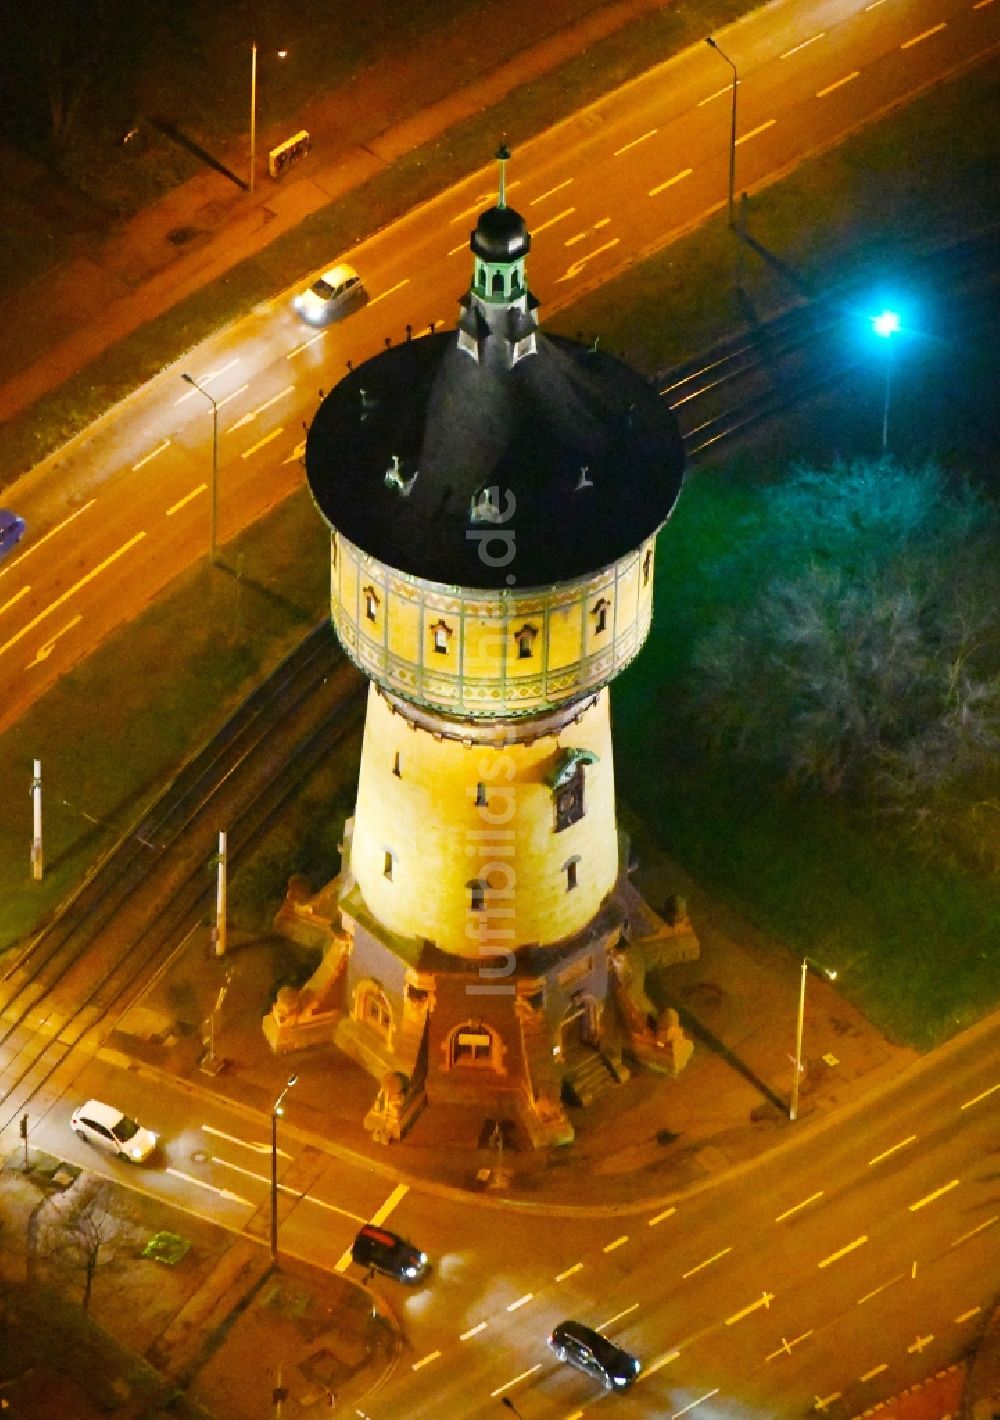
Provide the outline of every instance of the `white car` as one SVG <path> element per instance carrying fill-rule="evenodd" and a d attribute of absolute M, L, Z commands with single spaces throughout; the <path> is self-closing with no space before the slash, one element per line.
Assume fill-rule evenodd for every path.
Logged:
<path fill-rule="evenodd" d="M 349 265 L 342 262 L 324 274 L 306 290 L 295 297 L 293 304 L 299 315 L 310 324 L 318 326 L 330 323 L 365 303 L 367 295 L 358 273 Z"/>
<path fill-rule="evenodd" d="M 78 1137 L 119 1157 L 135 1163 L 145 1162 L 153 1152 L 157 1144 L 157 1135 L 146 1129 L 114 1107 L 96 1100 L 89 1100 L 75 1111 L 72 1117 L 71 1126 Z"/>

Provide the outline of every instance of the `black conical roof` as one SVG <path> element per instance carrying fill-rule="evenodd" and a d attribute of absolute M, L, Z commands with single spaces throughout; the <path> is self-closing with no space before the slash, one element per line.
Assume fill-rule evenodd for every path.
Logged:
<path fill-rule="evenodd" d="M 508 369 L 503 361 L 477 361 L 458 345 L 454 331 L 393 346 L 350 373 L 324 400 L 311 426 L 306 447 L 307 476 L 316 504 L 330 524 L 381 562 L 433 582 L 484 589 L 543 586 L 595 572 L 640 545 L 668 516 L 681 488 L 683 447 L 672 413 L 648 382 L 617 358 L 561 337 L 537 336 L 537 350 Z M 472 502 L 489 488 L 500 511 L 513 510 L 503 524 L 472 518 Z M 513 557 L 504 561 L 504 542 L 484 543 L 482 532 L 513 533 Z"/>

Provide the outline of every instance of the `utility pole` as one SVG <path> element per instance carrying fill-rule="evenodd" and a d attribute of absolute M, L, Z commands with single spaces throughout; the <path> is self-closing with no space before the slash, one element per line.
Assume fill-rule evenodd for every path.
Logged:
<path fill-rule="evenodd" d="M 249 191 L 252 195 L 255 189 L 256 145 L 256 114 L 257 74 L 257 44 L 253 41 L 251 49 L 251 105 L 250 128 L 250 150 Z"/>
<path fill-rule="evenodd" d="M 33 835 L 31 849 L 31 864 L 33 880 L 40 881 L 43 876 L 42 800 L 41 769 L 41 761 L 36 758 L 33 762 L 33 778 L 30 791 L 33 805 Z"/>
<path fill-rule="evenodd" d="M 227 836 L 225 831 L 220 831 L 217 861 L 216 917 L 214 932 L 214 953 L 216 957 L 225 956 L 227 948 Z"/>

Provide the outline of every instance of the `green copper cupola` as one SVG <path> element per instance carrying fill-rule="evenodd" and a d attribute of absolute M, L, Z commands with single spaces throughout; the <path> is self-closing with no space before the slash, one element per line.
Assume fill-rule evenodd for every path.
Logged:
<path fill-rule="evenodd" d="M 471 235 L 470 245 L 474 258 L 473 277 L 470 290 L 462 300 L 463 314 L 459 323 L 459 346 L 481 362 L 500 358 L 500 350 L 508 368 L 526 355 L 534 353 L 536 323 L 531 313 L 537 304 L 526 287 L 525 260 L 532 242 L 523 217 L 506 203 L 506 167 L 511 155 L 505 144 L 496 153 L 499 169 L 497 204 L 482 213 Z"/>

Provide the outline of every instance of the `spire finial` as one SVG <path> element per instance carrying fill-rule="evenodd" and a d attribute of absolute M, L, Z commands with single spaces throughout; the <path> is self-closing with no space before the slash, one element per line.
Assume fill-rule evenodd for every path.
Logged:
<path fill-rule="evenodd" d="M 502 143 L 495 154 L 499 165 L 499 181 L 497 206 L 502 209 L 506 206 L 506 165 L 512 155 L 506 144 Z"/>

